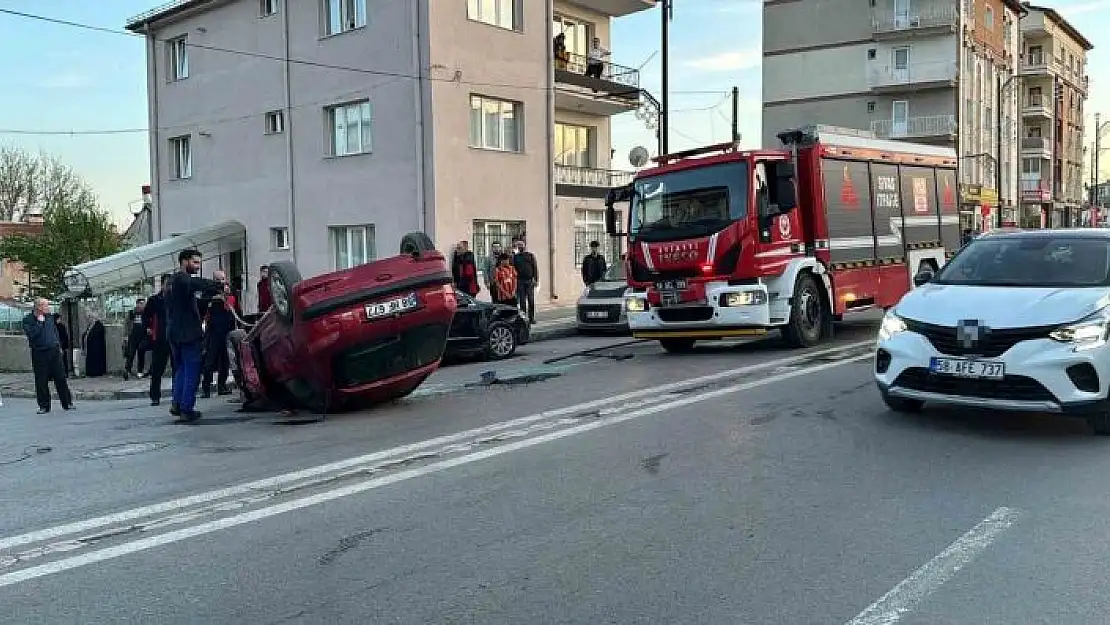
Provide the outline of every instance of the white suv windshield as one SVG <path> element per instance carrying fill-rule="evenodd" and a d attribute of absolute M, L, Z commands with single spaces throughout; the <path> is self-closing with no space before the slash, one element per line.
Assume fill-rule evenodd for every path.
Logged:
<path fill-rule="evenodd" d="M 931 283 L 957 285 L 1033 287 L 1054 288 L 1110 286 L 1110 241 L 1099 237 L 1030 235 L 1024 236 L 989 237 L 973 240 L 941 269 Z"/>

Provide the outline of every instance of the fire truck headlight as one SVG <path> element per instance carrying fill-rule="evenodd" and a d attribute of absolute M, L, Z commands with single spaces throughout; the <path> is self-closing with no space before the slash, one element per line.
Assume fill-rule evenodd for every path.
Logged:
<path fill-rule="evenodd" d="M 740 292 L 726 293 L 721 295 L 721 305 L 725 307 L 733 307 L 763 305 L 767 304 L 767 294 L 762 291 L 744 291 Z"/>
<path fill-rule="evenodd" d="M 630 297 L 625 299 L 625 307 L 628 312 L 643 312 L 647 309 L 646 300 L 638 297 Z"/>

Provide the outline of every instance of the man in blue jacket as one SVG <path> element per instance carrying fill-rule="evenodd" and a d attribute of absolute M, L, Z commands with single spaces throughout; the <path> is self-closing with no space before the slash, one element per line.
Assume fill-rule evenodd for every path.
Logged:
<path fill-rule="evenodd" d="M 37 298 L 34 304 L 34 310 L 24 317 L 22 324 L 24 332 L 28 339 L 31 352 L 31 359 L 34 376 L 37 402 L 39 407 L 38 414 L 50 413 L 51 405 L 49 382 L 53 381 L 63 408 L 67 410 L 73 409 L 72 397 L 68 386 L 62 352 L 62 348 L 54 317 L 50 313 L 48 300 Z"/>
<path fill-rule="evenodd" d="M 171 278 L 168 291 L 165 296 L 168 325 L 167 331 L 173 362 L 173 406 L 170 413 L 180 417 L 183 422 L 195 422 L 202 414 L 195 410 L 196 395 L 200 381 L 203 340 L 204 336 L 198 298 L 226 292 L 228 288 L 221 272 L 216 272 L 216 281 L 198 277 L 201 267 L 201 252 L 190 248 L 178 254 L 179 269 Z"/>

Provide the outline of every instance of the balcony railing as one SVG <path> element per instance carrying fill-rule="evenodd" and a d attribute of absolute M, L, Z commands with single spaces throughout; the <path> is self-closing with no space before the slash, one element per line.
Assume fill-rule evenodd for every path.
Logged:
<path fill-rule="evenodd" d="M 1049 180 L 1041 178 L 1020 179 L 1020 184 L 1021 196 L 1024 201 L 1039 202 L 1044 202 L 1051 201 L 1052 197 L 1052 185 Z"/>
<path fill-rule="evenodd" d="M 921 29 L 950 27 L 955 28 L 959 20 L 959 11 L 955 4 L 939 4 L 920 7 L 916 7 L 911 11 L 897 11 L 889 9 L 872 9 L 872 16 L 873 31 L 880 34 L 903 32 Z"/>
<path fill-rule="evenodd" d="M 871 131 L 879 138 L 889 138 L 893 139 L 948 136 L 956 134 L 958 126 L 954 115 L 934 115 L 930 116 L 911 117 L 905 120 L 881 119 L 871 121 Z"/>
<path fill-rule="evenodd" d="M 554 168 L 556 184 L 585 187 L 610 188 L 626 185 L 632 181 L 635 172 L 600 169 L 559 164 L 555 164 Z"/>
<path fill-rule="evenodd" d="M 600 61 L 600 71 L 590 77 L 622 85 L 638 90 L 640 83 L 640 75 L 639 70 L 605 61 Z M 564 58 L 556 58 L 554 62 L 557 72 L 563 71 L 584 76 L 588 75 L 590 64 L 588 57 L 568 52 Z"/>
<path fill-rule="evenodd" d="M 1026 150 L 1039 151 L 1037 150 L 1050 151 L 1050 143 L 1048 139 L 1044 137 L 1026 137 L 1021 139 L 1021 150 Z"/>
<path fill-rule="evenodd" d="M 905 67 L 889 66 L 883 66 L 873 67 L 869 74 L 869 83 L 872 88 L 885 88 L 921 85 L 932 83 L 950 83 L 955 81 L 958 69 L 955 63 L 947 62 L 935 62 L 932 63 L 911 64 Z"/>

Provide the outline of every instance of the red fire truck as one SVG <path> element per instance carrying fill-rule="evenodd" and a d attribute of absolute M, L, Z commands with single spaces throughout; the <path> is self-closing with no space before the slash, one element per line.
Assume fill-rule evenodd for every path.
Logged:
<path fill-rule="evenodd" d="M 639 171 L 631 185 L 611 190 L 606 199 L 608 232 L 618 236 L 618 204 L 628 207 L 627 292 L 624 303 L 634 337 L 658 339 L 667 351 L 686 351 L 698 340 L 761 334 L 777 328 L 791 346 L 811 346 L 831 337 L 833 324 L 848 313 L 892 306 L 910 289 L 917 272 L 938 270 L 960 243 L 955 149 L 876 139 L 861 131 L 823 126 L 811 126 L 779 133 L 783 149 L 744 151 L 730 143 L 659 156 L 652 167 Z"/>

